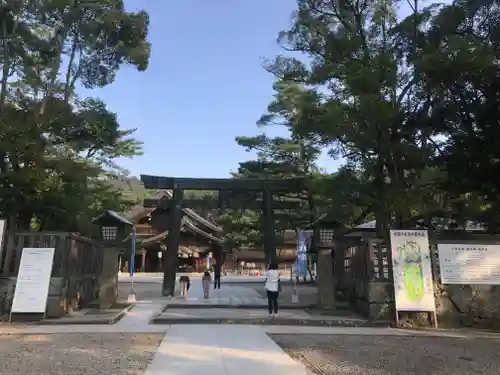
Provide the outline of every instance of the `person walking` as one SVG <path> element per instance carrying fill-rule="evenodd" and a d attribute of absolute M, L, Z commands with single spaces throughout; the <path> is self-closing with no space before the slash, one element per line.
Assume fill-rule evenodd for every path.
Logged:
<path fill-rule="evenodd" d="M 209 270 L 205 271 L 203 276 L 202 279 L 202 284 L 204 299 L 208 299 L 209 297 L 211 280 L 211 276 Z"/>
<path fill-rule="evenodd" d="M 267 293 L 268 303 L 268 308 L 269 316 L 273 318 L 277 317 L 278 311 L 278 301 L 279 293 L 281 289 L 280 279 L 280 275 L 277 263 L 274 261 L 270 263 L 270 264 L 266 273 L 266 279 L 265 288 Z"/>
<path fill-rule="evenodd" d="M 181 297 L 187 298 L 188 293 L 190 286 L 190 280 L 189 276 L 183 275 L 184 276 L 180 276 L 179 281 L 180 285 L 180 289 Z"/>

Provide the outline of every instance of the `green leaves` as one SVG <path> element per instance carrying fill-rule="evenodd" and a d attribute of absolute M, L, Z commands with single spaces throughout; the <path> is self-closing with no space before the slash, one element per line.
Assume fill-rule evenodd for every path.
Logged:
<path fill-rule="evenodd" d="M 343 225 L 355 224 L 357 218 L 373 216 L 377 221 L 379 235 L 384 236 L 389 226 L 399 227 L 416 217 L 448 212 L 488 223 L 492 229 L 500 207 L 500 190 L 494 176 L 500 173 L 500 155 L 498 149 L 500 70 L 497 63 L 500 55 L 500 11 L 492 1 L 467 1 L 446 5 L 432 4 L 424 8 L 416 2 L 412 14 L 402 20 L 396 20 L 396 1 L 362 1 L 298 0 L 292 27 L 280 33 L 279 42 L 286 52 L 264 66 L 277 77 L 274 99 L 258 122 L 259 126 L 279 125 L 287 129 L 289 137 L 269 138 L 264 134 L 252 137 L 238 137 L 237 142 L 248 150 L 257 151 L 258 159 L 240 163 L 239 175 L 279 177 L 305 175 L 310 181 L 309 202 L 313 197 L 314 206 L 333 213 Z M 345 161 L 345 166 L 333 175 L 319 175 L 314 165 L 322 149 L 331 156 Z"/>
<path fill-rule="evenodd" d="M 0 6 L 0 69 L 2 73 L 0 91 L 0 208 L 2 216 L 10 218 L 10 224 L 27 230 L 34 221 L 37 229 L 70 230 L 90 234 L 92 218 L 102 209 L 121 211 L 137 201 L 138 196 L 116 188 L 112 181 L 126 173 L 114 161 L 121 156 L 131 157 L 141 153 L 142 143 L 134 138 L 135 129 L 121 129 L 116 114 L 110 111 L 101 100 L 93 98 L 80 99 L 74 96 L 74 88 L 78 82 L 88 88 L 102 87 L 113 82 L 117 72 L 123 64 L 135 66 L 140 72 L 147 68 L 150 50 L 147 38 L 149 19 L 145 12 L 127 13 L 121 0 L 44 0 L 21 2 L 11 0 Z"/>

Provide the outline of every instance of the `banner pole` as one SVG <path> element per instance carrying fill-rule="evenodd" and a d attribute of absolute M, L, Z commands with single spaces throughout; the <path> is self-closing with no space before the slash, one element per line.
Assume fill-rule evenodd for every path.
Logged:
<path fill-rule="evenodd" d="M 132 229 L 132 234 L 131 238 L 132 242 L 131 247 L 131 251 L 129 272 L 131 280 L 131 289 L 129 293 L 129 295 L 127 299 L 128 302 L 136 302 L 134 286 L 134 280 L 133 275 L 134 277 L 135 263 L 135 252 L 136 232 L 136 228 L 134 225 Z"/>

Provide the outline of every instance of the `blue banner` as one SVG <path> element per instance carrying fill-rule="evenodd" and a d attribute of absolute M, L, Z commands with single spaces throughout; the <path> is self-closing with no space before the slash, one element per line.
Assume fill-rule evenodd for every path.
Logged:
<path fill-rule="evenodd" d="M 132 232 L 131 242 L 132 241 L 131 247 L 130 266 L 130 276 L 132 276 L 134 275 L 135 263 L 135 253 L 136 233 L 136 229 L 134 225 Z"/>
<path fill-rule="evenodd" d="M 307 240 L 306 233 L 301 230 L 298 234 L 297 244 L 296 257 L 295 266 L 296 276 L 306 276 L 307 272 Z"/>
<path fill-rule="evenodd" d="M 206 260 L 207 266 L 207 270 L 210 270 L 211 266 L 211 261 L 212 255 L 210 252 L 207 256 Z"/>

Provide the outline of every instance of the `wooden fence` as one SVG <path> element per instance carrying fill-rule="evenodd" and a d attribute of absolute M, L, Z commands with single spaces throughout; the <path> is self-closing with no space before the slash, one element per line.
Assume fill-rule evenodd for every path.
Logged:
<path fill-rule="evenodd" d="M 0 275 L 3 279 L 13 280 L 18 274 L 23 248 L 55 248 L 54 258 L 51 277 L 51 286 L 49 292 L 49 298 L 56 297 L 67 302 L 78 298 L 80 307 L 84 307 L 96 300 L 98 296 L 98 278 L 102 271 L 104 249 L 97 242 L 73 233 L 61 232 L 16 232 L 12 233 L 6 232 L 3 249 L 0 248 Z M 4 298 L 12 298 L 13 292 L 9 290 Z"/>
<path fill-rule="evenodd" d="M 390 319 L 393 308 L 393 287 L 392 262 L 389 247 L 380 239 L 363 240 L 356 238 L 343 237 L 336 239 L 334 255 L 334 278 L 336 298 L 343 301 L 348 301 L 354 309 L 360 313 L 373 319 Z"/>

